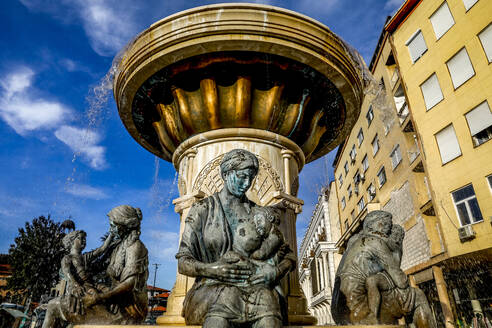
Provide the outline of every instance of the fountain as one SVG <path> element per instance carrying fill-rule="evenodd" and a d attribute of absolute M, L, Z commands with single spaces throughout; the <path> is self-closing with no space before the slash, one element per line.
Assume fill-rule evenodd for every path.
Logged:
<path fill-rule="evenodd" d="M 180 197 L 174 200 L 175 210 L 181 216 L 180 235 L 184 228 L 184 219 L 193 203 L 220 190 L 223 185 L 219 170 L 219 165 L 225 153 L 233 149 L 243 149 L 255 154 L 259 162 L 259 171 L 247 194 L 250 199 L 262 206 L 274 204 L 285 212 L 279 227 L 293 251 L 297 249 L 295 222 L 304 202 L 296 197 L 299 184 L 298 176 L 304 165 L 321 157 L 333 149 L 346 138 L 359 114 L 363 96 L 364 80 L 361 64 L 343 41 L 322 24 L 298 13 L 270 6 L 254 4 L 221 4 L 196 8 L 175 14 L 155 23 L 137 37 L 122 54 L 114 79 L 114 93 L 120 116 L 127 130 L 140 145 L 162 159 L 172 162 L 179 174 L 178 185 Z M 316 321 L 307 312 L 306 301 L 300 288 L 296 271 L 291 273 L 282 280 L 282 288 L 287 300 L 289 325 L 310 325 Z M 184 325 L 184 319 L 181 314 L 183 300 L 194 279 L 178 273 L 168 304 L 167 313 L 156 321 L 160 325 Z"/>

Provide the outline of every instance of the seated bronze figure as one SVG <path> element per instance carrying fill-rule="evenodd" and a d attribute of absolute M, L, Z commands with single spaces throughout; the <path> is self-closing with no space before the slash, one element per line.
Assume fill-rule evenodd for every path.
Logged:
<path fill-rule="evenodd" d="M 63 257 L 61 270 L 62 276 L 67 282 L 67 292 L 63 295 L 52 300 L 48 304 L 46 315 L 43 324 L 43 328 L 54 327 L 57 320 L 61 320 L 73 324 L 134 324 L 142 322 L 145 318 L 147 313 L 147 301 L 146 283 L 148 275 L 148 251 L 139 239 L 141 215 L 140 209 L 125 205 L 121 205 L 111 210 L 108 214 L 111 228 L 108 236 L 101 247 L 93 251 L 84 253 L 86 234 L 82 231 L 73 231 L 64 237 L 63 242 L 69 253 Z M 105 258 L 109 259 L 109 263 L 105 268 L 104 275 L 108 283 L 93 281 L 93 277 L 99 273 L 94 270 Z"/>
<path fill-rule="evenodd" d="M 222 190 L 194 204 L 186 219 L 185 228 L 177 255 L 179 272 L 186 275 L 196 277 L 194 285 L 187 294 L 184 302 L 183 315 L 188 325 L 203 325 L 203 328 L 222 328 L 240 326 L 260 328 L 280 328 L 285 310 L 281 308 L 282 294 L 279 284 L 281 278 L 295 267 L 295 257 L 278 229 L 278 217 L 273 209 L 259 206 L 249 200 L 245 195 L 258 171 L 258 161 L 255 155 L 247 151 L 236 149 L 225 154 L 220 166 L 224 186 Z"/>

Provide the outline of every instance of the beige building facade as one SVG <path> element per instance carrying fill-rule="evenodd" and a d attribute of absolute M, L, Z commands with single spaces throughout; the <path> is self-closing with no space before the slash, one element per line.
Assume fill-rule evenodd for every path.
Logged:
<path fill-rule="evenodd" d="M 336 194 L 335 183 L 333 180 L 327 188 L 323 188 L 320 194 L 308 227 L 300 247 L 298 268 L 300 284 L 307 300 L 308 305 L 308 309 L 313 316 L 317 318 L 317 324 L 321 325 L 334 324 L 330 309 L 336 271 L 341 258 L 335 245 L 340 236 L 340 221 L 338 217 L 338 209 L 337 204 L 338 200 Z"/>
<path fill-rule="evenodd" d="M 408 1 L 386 23 L 369 67 L 379 87 L 365 98 L 360 116 L 350 135 L 339 149 L 334 164 L 342 235 L 336 246 L 343 250 L 349 238 L 359 231 L 366 214 L 375 209 L 387 210 L 393 214 L 394 221 L 405 228 L 404 252 L 401 266 L 410 277 L 411 284 L 425 291 L 439 327 L 467 327 L 477 314 L 492 319 L 492 274 L 492 141 L 492 115 L 490 109 L 492 98 L 492 2 L 484 0 Z"/>
<path fill-rule="evenodd" d="M 429 180 L 437 222 L 441 228 L 443 253 L 432 256 L 425 266 L 434 268 L 434 274 L 425 274 L 424 266 L 416 267 L 412 270 L 415 274 L 432 278 L 437 282 L 436 269 L 441 270 L 445 280 L 439 300 L 443 304 L 441 318 L 445 319 L 447 328 L 460 323 L 466 326 L 478 312 L 492 321 L 492 279 L 491 275 L 492 247 L 492 130 L 492 2 L 484 0 L 458 0 L 436 1 L 406 1 L 385 28 L 391 35 L 391 43 L 402 79 L 417 134 L 422 142 L 425 158 L 423 162 Z M 422 286 L 430 295 L 438 289 L 429 282 L 423 282 Z"/>

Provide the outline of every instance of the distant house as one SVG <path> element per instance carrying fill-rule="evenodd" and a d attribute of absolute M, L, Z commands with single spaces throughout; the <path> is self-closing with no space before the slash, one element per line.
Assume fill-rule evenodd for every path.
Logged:
<path fill-rule="evenodd" d="M 148 313 L 146 322 L 155 323 L 156 318 L 162 315 L 166 311 L 167 305 L 167 300 L 169 296 L 170 291 L 166 289 L 161 288 L 148 285 L 147 287 L 149 302 L 149 306 Z"/>

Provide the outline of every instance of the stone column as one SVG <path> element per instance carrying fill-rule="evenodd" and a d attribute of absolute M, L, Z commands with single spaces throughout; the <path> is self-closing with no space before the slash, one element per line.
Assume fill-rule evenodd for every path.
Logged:
<path fill-rule="evenodd" d="M 206 196 L 202 191 L 192 191 L 192 179 L 194 171 L 194 159 L 197 152 L 194 148 L 187 151 L 183 164 L 185 164 L 182 178 L 186 187 L 179 191 L 185 194 L 174 200 L 173 203 L 175 206 L 175 212 L 180 215 L 180 225 L 179 242 L 181 242 L 181 238 L 184 228 L 185 219 L 193 203 L 201 199 Z M 187 292 L 191 287 L 194 281 L 194 278 L 183 275 L 177 272 L 176 277 L 176 281 L 173 287 L 167 302 L 167 307 L 166 311 L 162 316 L 158 317 L 156 321 L 158 325 L 184 325 L 185 321 L 181 314 L 183 301 Z"/>
<path fill-rule="evenodd" d="M 438 266 L 433 266 L 432 268 L 435 281 L 438 293 L 439 300 L 441 305 L 443 314 L 445 319 L 445 328 L 454 328 L 454 319 L 448 294 L 447 289 L 446 283 L 443 275 L 442 268 Z"/>

